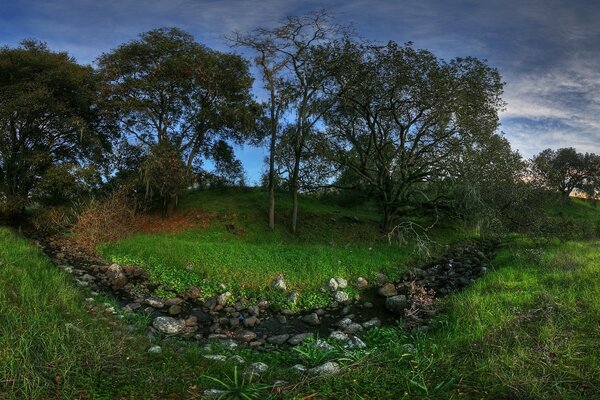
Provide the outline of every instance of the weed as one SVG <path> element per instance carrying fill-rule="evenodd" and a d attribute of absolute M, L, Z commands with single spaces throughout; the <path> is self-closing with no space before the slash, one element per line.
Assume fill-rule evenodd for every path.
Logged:
<path fill-rule="evenodd" d="M 247 382 L 245 377 L 240 377 L 236 366 L 233 370 L 233 374 L 224 380 L 221 380 L 211 376 L 204 376 L 208 379 L 219 384 L 221 388 L 216 391 L 218 399 L 229 400 L 250 400 L 263 399 L 267 393 L 270 386 L 252 382 L 252 378 L 251 375 Z"/>

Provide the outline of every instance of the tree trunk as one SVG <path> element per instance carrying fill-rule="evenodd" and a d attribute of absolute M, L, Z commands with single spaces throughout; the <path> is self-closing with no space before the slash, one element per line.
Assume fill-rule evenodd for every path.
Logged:
<path fill-rule="evenodd" d="M 275 154 L 276 130 L 272 129 L 270 145 L 269 168 L 268 188 L 269 192 L 269 228 L 273 230 L 275 226 Z"/>
<path fill-rule="evenodd" d="M 297 228 L 298 201 L 298 182 L 300 163 L 300 155 L 296 154 L 291 182 L 292 202 L 292 211 L 291 220 L 292 218 L 291 227 L 292 233 L 296 234 Z"/>

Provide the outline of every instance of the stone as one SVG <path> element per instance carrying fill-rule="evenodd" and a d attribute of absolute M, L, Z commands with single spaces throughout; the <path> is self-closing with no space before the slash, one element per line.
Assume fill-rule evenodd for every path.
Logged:
<path fill-rule="evenodd" d="M 218 305 L 224 306 L 228 300 L 232 295 L 231 293 L 227 291 L 217 296 L 216 300 Z"/>
<path fill-rule="evenodd" d="M 204 358 L 210 360 L 214 361 L 225 362 L 227 359 L 227 357 L 223 355 L 219 355 L 209 354 L 208 355 L 204 355 Z"/>
<path fill-rule="evenodd" d="M 248 342 L 252 341 L 253 340 L 257 337 L 256 333 L 249 331 L 246 330 L 241 332 L 236 335 L 236 338 L 241 341 Z"/>
<path fill-rule="evenodd" d="M 353 334 L 362 331 L 363 329 L 362 325 L 357 323 L 352 323 L 348 325 L 342 330 L 346 333 L 351 334 Z"/>
<path fill-rule="evenodd" d="M 165 306 L 179 305 L 183 303 L 184 301 L 183 299 L 179 298 L 170 298 L 164 302 Z"/>
<path fill-rule="evenodd" d="M 271 287 L 274 289 L 282 291 L 286 291 L 287 290 L 287 286 L 283 275 L 280 275 L 272 282 Z"/>
<path fill-rule="evenodd" d="M 307 367 L 301 364 L 297 364 L 293 366 L 290 369 L 294 372 L 302 374 L 306 372 L 307 371 Z"/>
<path fill-rule="evenodd" d="M 197 287 L 193 287 L 187 290 L 187 296 L 192 299 L 196 299 L 200 298 L 202 294 L 200 289 Z"/>
<path fill-rule="evenodd" d="M 252 316 L 245 318 L 243 321 L 244 326 L 247 327 L 254 327 L 258 322 L 258 318 L 255 316 Z"/>
<path fill-rule="evenodd" d="M 253 377 L 262 375 L 263 374 L 268 371 L 268 365 L 262 362 L 256 362 L 251 364 L 247 367 L 245 371 L 246 375 L 253 376 Z"/>
<path fill-rule="evenodd" d="M 349 301 L 349 297 L 347 293 L 342 291 L 336 291 L 334 295 L 334 298 L 336 302 L 343 303 Z"/>
<path fill-rule="evenodd" d="M 362 349 L 367 348 L 367 347 L 366 343 L 359 338 L 355 336 L 350 338 L 344 346 L 344 348 L 349 349 Z"/>
<path fill-rule="evenodd" d="M 344 328 L 351 324 L 352 323 L 352 319 L 348 317 L 346 317 L 336 323 L 336 327 L 337 326 L 341 328 Z"/>
<path fill-rule="evenodd" d="M 133 302 L 128 304 L 124 307 L 125 310 L 132 311 L 139 309 L 141 306 L 141 304 L 137 302 Z"/>
<path fill-rule="evenodd" d="M 363 323 L 362 324 L 363 328 L 365 329 L 369 329 L 376 326 L 381 326 L 381 320 L 375 317 L 370 320 Z"/>
<path fill-rule="evenodd" d="M 341 311 L 342 315 L 346 315 L 350 314 L 351 310 L 351 307 L 349 306 L 345 306 Z"/>
<path fill-rule="evenodd" d="M 110 284 L 113 288 L 121 288 L 126 285 L 128 280 L 121 267 L 117 264 L 113 264 L 108 267 L 106 274 L 108 280 Z"/>
<path fill-rule="evenodd" d="M 288 339 L 288 343 L 291 345 L 297 345 L 299 344 L 305 340 L 313 336 L 313 334 L 311 333 L 301 333 L 295 335 Z"/>
<path fill-rule="evenodd" d="M 317 339 L 317 341 L 315 347 L 318 349 L 326 351 L 329 351 L 334 349 L 334 346 L 325 341 L 321 339 Z"/>
<path fill-rule="evenodd" d="M 278 315 L 280 316 L 277 316 L 277 319 L 280 324 L 285 324 L 287 323 L 287 319 L 286 316 L 282 315 Z"/>
<path fill-rule="evenodd" d="M 318 313 L 310 313 L 312 314 L 308 314 L 302 317 L 302 321 L 307 324 L 315 326 L 320 324 L 320 320 L 318 315 L 316 314 Z"/>
<path fill-rule="evenodd" d="M 386 308 L 395 314 L 402 315 L 404 311 L 408 304 L 407 299 L 405 295 L 395 295 L 397 296 L 387 297 L 385 304 Z"/>
<path fill-rule="evenodd" d="M 192 315 L 193 316 L 189 316 L 185 321 L 186 326 L 196 326 L 198 321 L 198 319 L 197 317 Z"/>
<path fill-rule="evenodd" d="M 246 362 L 245 361 L 244 358 L 238 355 L 231 355 L 227 360 L 234 363 L 238 364 L 242 364 Z"/>
<path fill-rule="evenodd" d="M 333 278 L 331 278 L 328 282 L 328 286 L 331 291 L 336 291 L 338 289 L 338 285 L 337 281 Z"/>
<path fill-rule="evenodd" d="M 180 314 L 182 310 L 180 305 L 171 305 L 168 311 L 170 315 L 176 315 Z"/>
<path fill-rule="evenodd" d="M 156 345 L 149 348 L 148 353 L 155 354 L 160 354 L 162 352 L 162 348 L 160 346 Z"/>
<path fill-rule="evenodd" d="M 288 297 L 288 301 L 294 304 L 298 301 L 299 297 L 299 293 L 297 292 L 292 292 Z"/>
<path fill-rule="evenodd" d="M 378 273 L 376 276 L 376 281 L 377 281 L 379 285 L 383 285 L 389 282 L 389 281 L 388 277 L 384 274 L 382 273 Z"/>
<path fill-rule="evenodd" d="M 287 342 L 287 341 L 290 337 L 290 335 L 288 334 L 280 334 L 282 335 L 277 335 L 267 338 L 267 342 L 274 345 L 282 345 Z"/>
<path fill-rule="evenodd" d="M 146 299 L 145 303 L 151 307 L 158 309 L 160 309 L 164 307 L 164 303 L 158 300 L 154 299 Z"/>
<path fill-rule="evenodd" d="M 92 282 L 93 282 L 97 279 L 95 277 L 89 274 L 85 273 L 81 278 L 83 281 Z"/>
<path fill-rule="evenodd" d="M 378 289 L 378 294 L 384 297 L 389 297 L 396 296 L 398 293 L 396 288 L 394 284 L 390 283 L 386 283 Z"/>
<path fill-rule="evenodd" d="M 202 392 L 203 397 L 209 399 L 218 399 L 223 398 L 227 396 L 228 392 L 224 390 L 214 389 L 207 389 Z"/>
<path fill-rule="evenodd" d="M 164 334 L 171 335 L 179 334 L 184 331 L 186 326 L 184 321 L 173 318 L 171 317 L 161 316 L 154 319 L 152 324 L 154 328 L 155 328 L 160 332 Z"/>
<path fill-rule="evenodd" d="M 221 339 L 218 341 L 221 346 L 225 349 L 231 350 L 235 349 L 239 347 L 237 343 L 233 340 L 228 338 L 226 339 Z"/>
<path fill-rule="evenodd" d="M 348 282 L 346 279 L 339 277 L 337 278 L 336 279 L 338 286 L 338 288 L 341 289 L 347 288 L 348 284 Z"/>
<path fill-rule="evenodd" d="M 338 373 L 340 371 L 340 367 L 338 363 L 330 361 L 323 364 L 319 366 L 312 368 L 307 371 L 310 375 L 316 376 L 329 375 Z"/>
<path fill-rule="evenodd" d="M 368 288 L 369 283 L 368 282 L 364 277 L 358 277 L 355 283 L 356 286 L 360 289 L 364 289 Z"/>
<path fill-rule="evenodd" d="M 370 302 L 365 302 L 363 305 L 364 308 L 373 308 L 373 304 Z"/>
<path fill-rule="evenodd" d="M 331 338 L 331 339 L 343 342 L 348 340 L 349 338 L 349 337 L 346 333 L 339 331 L 332 331 L 329 337 Z"/>

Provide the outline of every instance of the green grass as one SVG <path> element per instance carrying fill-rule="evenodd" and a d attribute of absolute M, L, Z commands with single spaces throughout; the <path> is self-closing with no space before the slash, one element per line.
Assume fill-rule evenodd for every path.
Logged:
<path fill-rule="evenodd" d="M 351 282 L 360 276 L 372 279 L 379 272 L 396 277 L 407 268 L 415 257 L 415 244 L 391 245 L 377 227 L 377 215 L 371 208 L 347 209 L 312 198 L 302 198 L 299 235 L 293 235 L 287 230 L 285 212 L 279 212 L 277 228 L 272 231 L 267 227 L 265 217 L 261 211 L 266 204 L 266 194 L 258 190 L 237 190 L 196 192 L 184 197 L 181 204 L 182 208 L 200 208 L 205 211 L 219 213 L 208 228 L 197 228 L 174 234 L 138 234 L 119 241 L 100 245 L 98 249 L 103 256 L 113 262 L 137 264 L 145 268 L 154 282 L 161 284 L 168 290 L 182 291 L 191 286 L 199 286 L 208 297 L 220 290 L 218 284 L 223 283 L 235 294 L 242 294 L 252 297 L 265 297 L 277 303 L 283 300 L 280 294 L 267 288 L 279 274 L 283 274 L 290 289 L 310 294 L 300 298 L 299 308 L 319 306 L 330 300 L 319 291 L 331 277 L 344 277 Z M 436 237 L 445 243 L 457 240 L 466 234 L 448 229 L 437 231 Z M 233 224 L 244 233 L 236 235 L 227 231 L 225 224 Z M 285 196 L 279 208 L 285 210 Z"/>

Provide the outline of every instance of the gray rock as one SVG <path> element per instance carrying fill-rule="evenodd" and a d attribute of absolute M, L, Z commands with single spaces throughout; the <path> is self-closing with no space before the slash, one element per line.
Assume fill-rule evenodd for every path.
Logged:
<path fill-rule="evenodd" d="M 256 333 L 255 333 L 251 331 L 242 331 L 236 335 L 236 338 L 241 341 L 248 342 L 252 341 L 253 340 L 257 337 Z"/>
<path fill-rule="evenodd" d="M 292 292 L 288 297 L 288 301 L 292 303 L 296 303 L 298 301 L 299 297 L 299 293 L 297 292 Z"/>
<path fill-rule="evenodd" d="M 331 362 L 331 361 L 316 367 L 312 368 L 307 371 L 310 375 L 318 376 L 335 374 L 339 372 L 340 370 L 340 365 L 335 362 Z"/>
<path fill-rule="evenodd" d="M 277 316 L 277 319 L 280 324 L 285 324 L 287 323 L 287 319 L 284 315 L 281 315 Z"/>
<path fill-rule="evenodd" d="M 287 342 L 287 341 L 290 337 L 290 335 L 288 334 L 283 334 L 279 335 L 273 336 L 267 338 L 267 342 L 274 345 L 282 345 Z"/>
<path fill-rule="evenodd" d="M 336 302 L 342 303 L 346 302 L 350 299 L 349 298 L 348 294 L 342 291 L 336 291 L 334 295 L 334 298 Z"/>
<path fill-rule="evenodd" d="M 318 339 L 316 343 L 316 348 L 320 349 L 321 350 L 329 351 L 334 349 L 334 346 L 333 346 L 327 342 L 321 339 Z"/>
<path fill-rule="evenodd" d="M 170 315 L 176 315 L 180 314 L 182 310 L 180 305 L 171 305 L 168 311 Z"/>
<path fill-rule="evenodd" d="M 185 321 L 173 318 L 171 317 L 161 316 L 154 319 L 152 325 L 160 332 L 164 334 L 170 335 L 174 335 L 182 333 L 186 328 Z"/>
<path fill-rule="evenodd" d="M 341 342 L 346 341 L 350 338 L 349 337 L 346 333 L 339 331 L 332 331 L 329 337 L 334 340 L 341 341 Z"/>
<path fill-rule="evenodd" d="M 394 284 L 390 283 L 386 283 L 378 289 L 378 294 L 384 297 L 390 297 L 394 296 L 398 294 L 397 290 Z"/>
<path fill-rule="evenodd" d="M 404 311 L 408 304 L 407 299 L 405 295 L 395 295 L 397 296 L 388 297 L 385 304 L 387 309 L 396 314 L 402 315 Z"/>
<path fill-rule="evenodd" d="M 302 321 L 310 325 L 315 325 L 315 326 L 320 324 L 320 320 L 318 315 L 316 314 L 318 313 L 312 313 L 302 317 Z"/>
<path fill-rule="evenodd" d="M 225 305 L 228 300 L 232 295 L 230 292 L 225 292 L 217 296 L 216 300 L 218 305 L 222 305 L 221 306 Z"/>
<path fill-rule="evenodd" d="M 363 328 L 368 329 L 369 329 L 376 326 L 381 326 L 381 320 L 375 317 L 370 320 L 363 323 L 362 324 Z"/>
<path fill-rule="evenodd" d="M 338 286 L 338 288 L 341 289 L 347 288 L 348 284 L 348 282 L 346 279 L 339 277 L 337 278 L 336 279 Z"/>
<path fill-rule="evenodd" d="M 359 338 L 355 336 L 350 338 L 344 346 L 344 348 L 349 349 L 363 349 L 367 347 L 366 343 Z"/>
<path fill-rule="evenodd" d="M 345 328 L 346 327 L 352 323 L 352 319 L 350 317 L 346 317 L 337 322 L 336 325 L 337 326 L 341 328 Z"/>
<path fill-rule="evenodd" d="M 245 361 L 244 358 L 238 355 L 231 355 L 227 360 L 234 363 L 238 364 L 242 364 L 246 362 Z"/>
<path fill-rule="evenodd" d="M 363 329 L 362 325 L 357 323 L 352 323 L 348 325 L 342 330 L 346 333 L 351 334 L 353 334 L 362 331 Z"/>
<path fill-rule="evenodd" d="M 367 288 L 369 284 L 367 280 L 366 279 L 362 277 L 358 277 L 355 283 L 358 288 L 361 289 L 365 289 Z"/>
<path fill-rule="evenodd" d="M 158 309 L 160 309 L 164 307 L 164 303 L 158 300 L 149 298 L 151 299 L 146 299 L 145 303 L 151 307 Z"/>
<path fill-rule="evenodd" d="M 259 376 L 265 373 L 268 369 L 268 365 L 264 363 L 260 362 L 256 362 L 251 364 L 246 368 L 245 373 L 250 376 Z"/>
<path fill-rule="evenodd" d="M 81 278 L 83 281 L 92 282 L 93 282 L 97 279 L 95 277 L 89 274 L 85 273 Z"/>
<path fill-rule="evenodd" d="M 204 358 L 210 360 L 214 361 L 225 362 L 227 359 L 227 357 L 223 355 L 207 354 L 209 355 L 204 355 Z"/>
<path fill-rule="evenodd" d="M 373 304 L 370 302 L 365 302 L 363 305 L 364 308 L 373 308 Z"/>
<path fill-rule="evenodd" d="M 305 340 L 313 336 L 313 334 L 311 333 L 301 333 L 295 335 L 288 339 L 288 343 L 292 345 L 297 345 L 304 341 Z"/>
<path fill-rule="evenodd" d="M 330 290 L 335 291 L 338 289 L 338 283 L 335 278 L 331 278 L 328 282 L 328 284 L 327 284 Z"/>
<path fill-rule="evenodd" d="M 272 282 L 271 287 L 277 290 L 285 291 L 287 290 L 287 286 L 283 275 L 280 275 Z"/>
<path fill-rule="evenodd" d="M 388 282 L 389 281 L 388 277 L 384 274 L 383 273 L 379 273 L 376 275 L 376 279 L 379 285 L 382 285 Z"/>
<path fill-rule="evenodd" d="M 252 316 L 245 318 L 243 321 L 244 326 L 249 327 L 254 327 L 258 322 L 258 318 L 255 316 Z"/>
<path fill-rule="evenodd" d="M 162 352 L 162 348 L 160 346 L 156 345 L 149 348 L 148 353 L 155 354 L 160 354 Z"/>
<path fill-rule="evenodd" d="M 218 399 L 222 398 L 227 395 L 228 392 L 224 390 L 214 389 L 207 389 L 202 392 L 203 397 L 210 399 Z"/>
<path fill-rule="evenodd" d="M 302 374 L 306 372 L 307 371 L 307 367 L 301 364 L 297 364 L 293 366 L 292 365 L 291 370 L 294 372 Z"/>
<path fill-rule="evenodd" d="M 220 342 L 219 343 L 223 348 L 231 350 L 238 348 L 238 344 L 233 340 L 231 339 L 222 339 L 218 341 Z"/>

